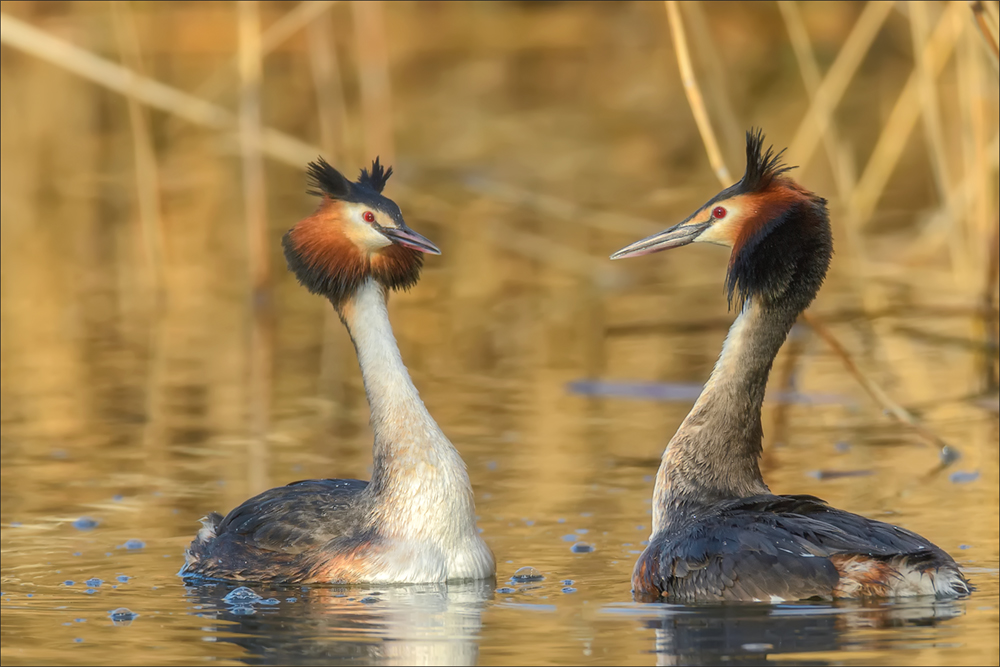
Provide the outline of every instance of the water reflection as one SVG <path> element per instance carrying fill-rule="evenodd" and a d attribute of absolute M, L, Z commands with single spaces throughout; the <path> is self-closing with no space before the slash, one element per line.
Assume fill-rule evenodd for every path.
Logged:
<path fill-rule="evenodd" d="M 943 601 L 927 598 L 898 601 L 847 602 L 834 605 L 792 604 L 775 606 L 765 605 L 685 606 L 664 605 L 659 611 L 658 617 L 647 622 L 647 626 L 655 630 L 655 650 L 658 665 L 739 664 L 775 664 L 773 657 L 790 654 L 823 653 L 841 651 L 858 639 L 849 632 L 864 629 L 884 629 L 911 626 L 931 626 L 964 614 L 964 601 Z M 797 664 L 830 664 L 824 655 L 814 660 L 796 659 Z M 871 637 L 871 644 L 880 644 L 878 637 Z"/>
<path fill-rule="evenodd" d="M 211 634 L 211 641 L 234 643 L 245 650 L 242 661 L 248 664 L 308 664 L 354 663 L 388 665 L 472 665 L 478 662 L 482 612 L 486 602 L 493 597 L 495 583 L 491 580 L 456 584 L 429 584 L 400 586 L 308 588 L 300 586 L 256 588 L 259 599 L 251 602 L 233 600 L 231 585 L 207 583 L 187 586 L 187 595 L 201 617 L 217 621 L 202 628 Z"/>

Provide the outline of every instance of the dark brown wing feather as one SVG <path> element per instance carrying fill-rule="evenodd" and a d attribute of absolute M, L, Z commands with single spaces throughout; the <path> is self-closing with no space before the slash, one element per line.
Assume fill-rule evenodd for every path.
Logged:
<path fill-rule="evenodd" d="M 369 485 L 364 480 L 304 480 L 271 489 L 247 500 L 223 518 L 216 514 L 208 517 L 205 530 L 192 542 L 187 554 L 187 561 L 181 573 L 235 579 L 298 581 L 308 576 L 322 556 L 320 550 L 324 547 L 336 550 L 338 543 L 347 551 L 362 538 L 364 533 L 364 498 L 361 492 Z"/>
<path fill-rule="evenodd" d="M 633 584 L 637 598 L 646 599 L 659 595 L 677 601 L 707 600 L 770 600 L 773 595 L 788 600 L 831 596 L 840 576 L 829 556 L 836 554 L 864 554 L 878 559 L 910 555 L 933 559 L 943 564 L 955 562 L 947 554 L 922 537 L 904 529 L 832 508 L 813 496 L 757 496 L 730 502 L 705 512 L 669 533 L 656 536 L 639 559 L 633 574 Z"/>

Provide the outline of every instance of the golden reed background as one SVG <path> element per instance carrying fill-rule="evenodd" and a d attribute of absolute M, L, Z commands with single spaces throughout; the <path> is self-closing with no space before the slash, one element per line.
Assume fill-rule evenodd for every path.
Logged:
<path fill-rule="evenodd" d="M 818 492 L 807 471 L 838 467 L 818 447 L 845 440 L 863 447 L 863 464 L 878 474 L 835 481 L 819 495 L 851 510 L 905 504 L 913 528 L 933 535 L 951 529 L 956 515 L 993 550 L 976 557 L 995 567 L 997 556 L 997 326 L 998 166 L 997 3 L 666 3 L 347 3 L 3 2 L 0 147 L 3 484 L 4 550 L 21 551 L 6 524 L 16 516 L 47 530 L 84 507 L 100 508 L 179 554 L 204 511 L 227 509 L 261 488 L 309 476 L 367 477 L 370 441 L 365 400 L 350 343 L 326 303 L 306 293 L 284 269 L 279 236 L 315 205 L 304 193 L 304 165 L 319 153 L 350 175 L 377 155 L 397 169 L 386 193 L 400 204 L 410 225 L 443 248 L 413 292 L 392 298 L 392 315 L 403 354 L 429 407 L 468 461 L 489 535 L 506 531 L 496 516 L 553 516 L 578 507 L 593 484 L 622 484 L 608 516 L 642 514 L 659 453 L 690 404 L 580 398 L 566 384 L 580 378 L 699 383 L 707 377 L 729 322 L 721 290 L 725 253 L 705 247 L 612 265 L 606 255 L 628 242 L 679 221 L 743 168 L 743 131 L 755 124 L 797 166 L 794 178 L 829 199 L 837 244 L 831 275 L 810 313 L 886 400 L 873 401 L 828 342 L 804 326 L 782 350 L 771 386 L 849 399 L 807 408 L 776 401 L 765 406 L 767 478 L 779 492 Z M 941 439 L 961 453 L 961 466 L 982 471 L 974 490 L 958 493 L 936 469 Z M 699 131 L 678 67 L 678 53 L 702 96 L 709 132 Z M 170 498 L 122 509 L 105 501 L 111 488 Z M 917 429 L 882 414 L 884 408 L 903 410 Z M 718 152 L 706 155 L 704 136 L 717 138 Z M 76 465 L 53 463 L 53 450 Z M 517 548 L 547 558 L 526 542 Z"/>

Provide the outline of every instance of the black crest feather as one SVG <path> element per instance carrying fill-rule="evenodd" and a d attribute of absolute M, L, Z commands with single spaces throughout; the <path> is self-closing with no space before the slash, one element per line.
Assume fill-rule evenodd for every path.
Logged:
<path fill-rule="evenodd" d="M 765 151 L 763 147 L 764 137 L 761 128 L 752 129 L 746 133 L 746 170 L 738 186 L 741 192 L 755 192 L 767 187 L 773 178 L 796 167 L 787 166 L 782 162 L 783 148 L 779 153 L 774 153 L 773 146 L 769 146 Z"/>
<path fill-rule="evenodd" d="M 380 194 L 385 186 L 388 179 L 392 174 L 393 170 L 391 166 L 385 169 L 381 165 L 378 157 L 376 157 L 372 164 L 371 173 L 366 169 L 362 168 L 360 174 L 358 182 L 361 185 L 368 186 Z"/>
<path fill-rule="evenodd" d="M 316 161 L 309 163 L 307 169 L 309 184 L 308 194 L 319 196 L 326 195 L 334 199 L 344 200 L 350 196 L 353 184 L 345 177 L 322 158 L 318 157 Z"/>

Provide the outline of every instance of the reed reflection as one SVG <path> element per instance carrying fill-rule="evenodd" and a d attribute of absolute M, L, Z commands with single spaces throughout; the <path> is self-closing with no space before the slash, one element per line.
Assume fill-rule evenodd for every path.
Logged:
<path fill-rule="evenodd" d="M 230 584 L 203 584 L 187 587 L 187 595 L 201 617 L 217 621 L 202 628 L 211 635 L 210 641 L 233 643 L 246 651 L 241 661 L 247 664 L 294 664 L 298 665 L 356 663 L 384 665 L 472 665 L 478 662 L 482 611 L 486 602 L 492 598 L 495 584 L 492 580 L 453 584 L 426 584 L 368 587 L 269 587 L 254 590 L 261 599 L 240 599 Z"/>

